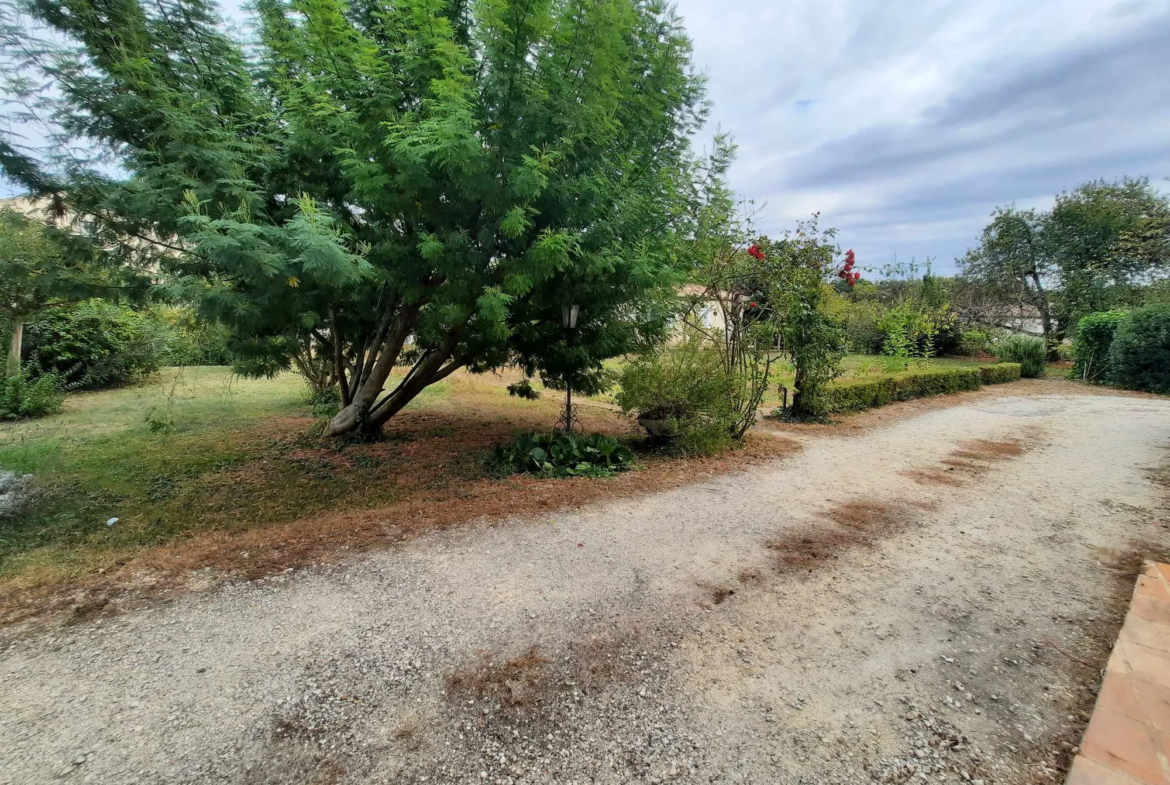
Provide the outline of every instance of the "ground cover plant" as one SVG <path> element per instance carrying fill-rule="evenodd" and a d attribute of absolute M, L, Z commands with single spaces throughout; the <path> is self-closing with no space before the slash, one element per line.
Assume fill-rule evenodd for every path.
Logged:
<path fill-rule="evenodd" d="M 531 473 L 548 477 L 606 477 L 630 468 L 634 462 L 634 453 L 616 438 L 599 433 L 583 434 L 555 430 L 542 433 L 523 432 L 509 445 L 497 445 L 489 460 L 490 469 L 500 474 Z"/>

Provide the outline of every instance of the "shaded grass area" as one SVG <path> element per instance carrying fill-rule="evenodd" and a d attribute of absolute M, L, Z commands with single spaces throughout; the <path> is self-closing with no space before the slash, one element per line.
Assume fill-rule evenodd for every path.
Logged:
<path fill-rule="evenodd" d="M 320 439 L 300 378 L 290 375 L 263 381 L 234 380 L 225 368 L 169 369 L 153 383 L 139 387 L 71 397 L 64 415 L 40 421 L 0 425 L 0 468 L 33 474 L 34 498 L 18 514 L 0 518 L 0 617 L 10 619 L 37 613 L 47 604 L 74 603 L 82 612 L 103 606 L 130 584 L 171 585 L 204 568 L 253 578 L 347 550 L 359 549 L 463 521 L 558 509 L 602 498 L 651 490 L 795 449 L 788 441 L 764 436 L 722 459 L 680 461 L 644 455 L 637 471 L 605 480 L 550 480 L 524 476 L 493 480 L 483 460 L 493 445 L 511 440 L 517 431 L 548 429 L 558 416 L 559 396 L 529 402 L 507 396 L 505 377 L 457 374 L 428 390 L 392 421 L 383 440 L 372 443 Z M 634 436 L 634 428 L 609 407 L 585 403 L 579 411 L 585 429 L 622 437 Z M 163 411 L 170 430 L 151 429 L 149 421 Z"/>

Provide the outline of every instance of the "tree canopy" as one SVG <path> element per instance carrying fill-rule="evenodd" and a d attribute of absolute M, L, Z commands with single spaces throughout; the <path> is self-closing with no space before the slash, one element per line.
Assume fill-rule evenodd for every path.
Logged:
<path fill-rule="evenodd" d="M 479 371 L 515 362 L 552 383 L 588 391 L 601 383 L 601 362 L 663 332 L 680 265 L 671 234 L 690 207 L 696 166 L 687 140 L 705 113 L 702 84 L 689 65 L 690 44 L 671 8 L 659 0 L 258 0 L 255 40 L 246 46 L 227 33 L 215 7 L 202 0 L 29 0 L 27 11 L 55 35 L 33 41 L 27 21 L 10 24 L 5 43 L 26 65 L 9 80 L 9 90 L 61 128 L 61 153 L 40 164 L 9 139 L 0 158 L 7 175 L 75 210 L 102 241 L 152 258 L 182 294 L 197 300 L 203 313 L 233 325 L 255 373 L 283 367 L 308 345 L 324 350 L 335 366 L 344 405 L 329 432 L 378 429 L 424 388 L 464 366 Z M 581 305 L 577 334 L 569 342 L 560 321 L 561 306 Z M 391 372 L 413 341 L 411 370 L 387 390 Z M 76 157 L 84 144 L 117 167 Z"/>
<path fill-rule="evenodd" d="M 1120 305 L 1127 287 L 1153 282 L 1170 272 L 1170 200 L 1156 191 L 1145 178 L 1125 178 L 1115 182 L 1091 181 L 1056 197 L 1053 208 L 1046 212 L 1008 207 L 997 208 L 981 235 L 979 244 L 960 260 L 964 278 L 984 284 L 1000 296 L 1014 297 L 1039 309 L 1050 344 L 1056 342 L 1080 316 Z"/>

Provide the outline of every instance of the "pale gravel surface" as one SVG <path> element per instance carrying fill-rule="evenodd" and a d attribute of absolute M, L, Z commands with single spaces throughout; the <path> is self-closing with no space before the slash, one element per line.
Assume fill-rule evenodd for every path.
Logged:
<path fill-rule="evenodd" d="M 784 461 L 662 493 L 553 516 L 437 534 L 342 564 L 196 594 L 115 617 L 17 638 L 0 653 L 0 783 L 632 783 L 1054 782 L 1067 741 L 1076 742 L 1105 643 L 1119 621 L 1116 564 L 1125 553 L 1169 544 L 1161 487 L 1148 478 L 1170 444 L 1170 401 L 1116 397 L 1005 395 L 932 411 L 851 437 L 805 434 L 803 452 Z M 859 498 L 896 504 L 904 526 L 873 547 L 844 548 L 810 572 L 777 572 L 770 539 L 828 525 L 823 512 Z M 898 472 L 934 467 L 963 441 L 974 438 L 1023 438 L 1028 452 L 960 485 L 923 485 Z M 486 696 L 450 676 L 483 674 L 484 651 L 500 662 L 535 647 L 535 665 L 503 673 Z M 736 590 L 718 605 L 712 601 L 719 586 Z"/>

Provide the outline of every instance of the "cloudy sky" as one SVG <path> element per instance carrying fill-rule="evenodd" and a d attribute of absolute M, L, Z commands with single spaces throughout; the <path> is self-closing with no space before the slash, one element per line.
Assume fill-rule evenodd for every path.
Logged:
<path fill-rule="evenodd" d="M 732 185 L 762 208 L 759 229 L 775 234 L 817 211 L 823 226 L 837 227 L 842 245 L 856 249 L 862 267 L 878 268 L 894 260 L 935 258 L 935 271 L 954 272 L 954 259 L 971 246 L 995 205 L 1048 206 L 1054 194 L 1090 179 L 1145 174 L 1167 192 L 1170 185 L 1170 0 L 676 0 L 695 45 L 695 64 L 707 74 L 713 111 L 701 144 L 719 128 L 733 135 L 740 148 Z M 241 21 L 240 0 L 222 2 L 230 16 Z"/>
<path fill-rule="evenodd" d="M 936 257 L 935 270 L 948 272 L 977 235 L 994 205 L 1048 206 L 1054 194 L 1090 179 L 1146 174 L 1170 191 L 1170 169 L 1170 3 L 1165 0 L 900 0 L 677 0 L 695 44 L 695 63 L 706 71 L 714 107 L 710 124 L 733 134 L 740 147 L 733 183 L 745 196 L 767 204 L 759 220 L 762 229 L 773 233 L 818 210 L 824 226 L 838 227 L 842 245 L 855 248 L 862 264 L 880 266 L 894 259 Z"/>

